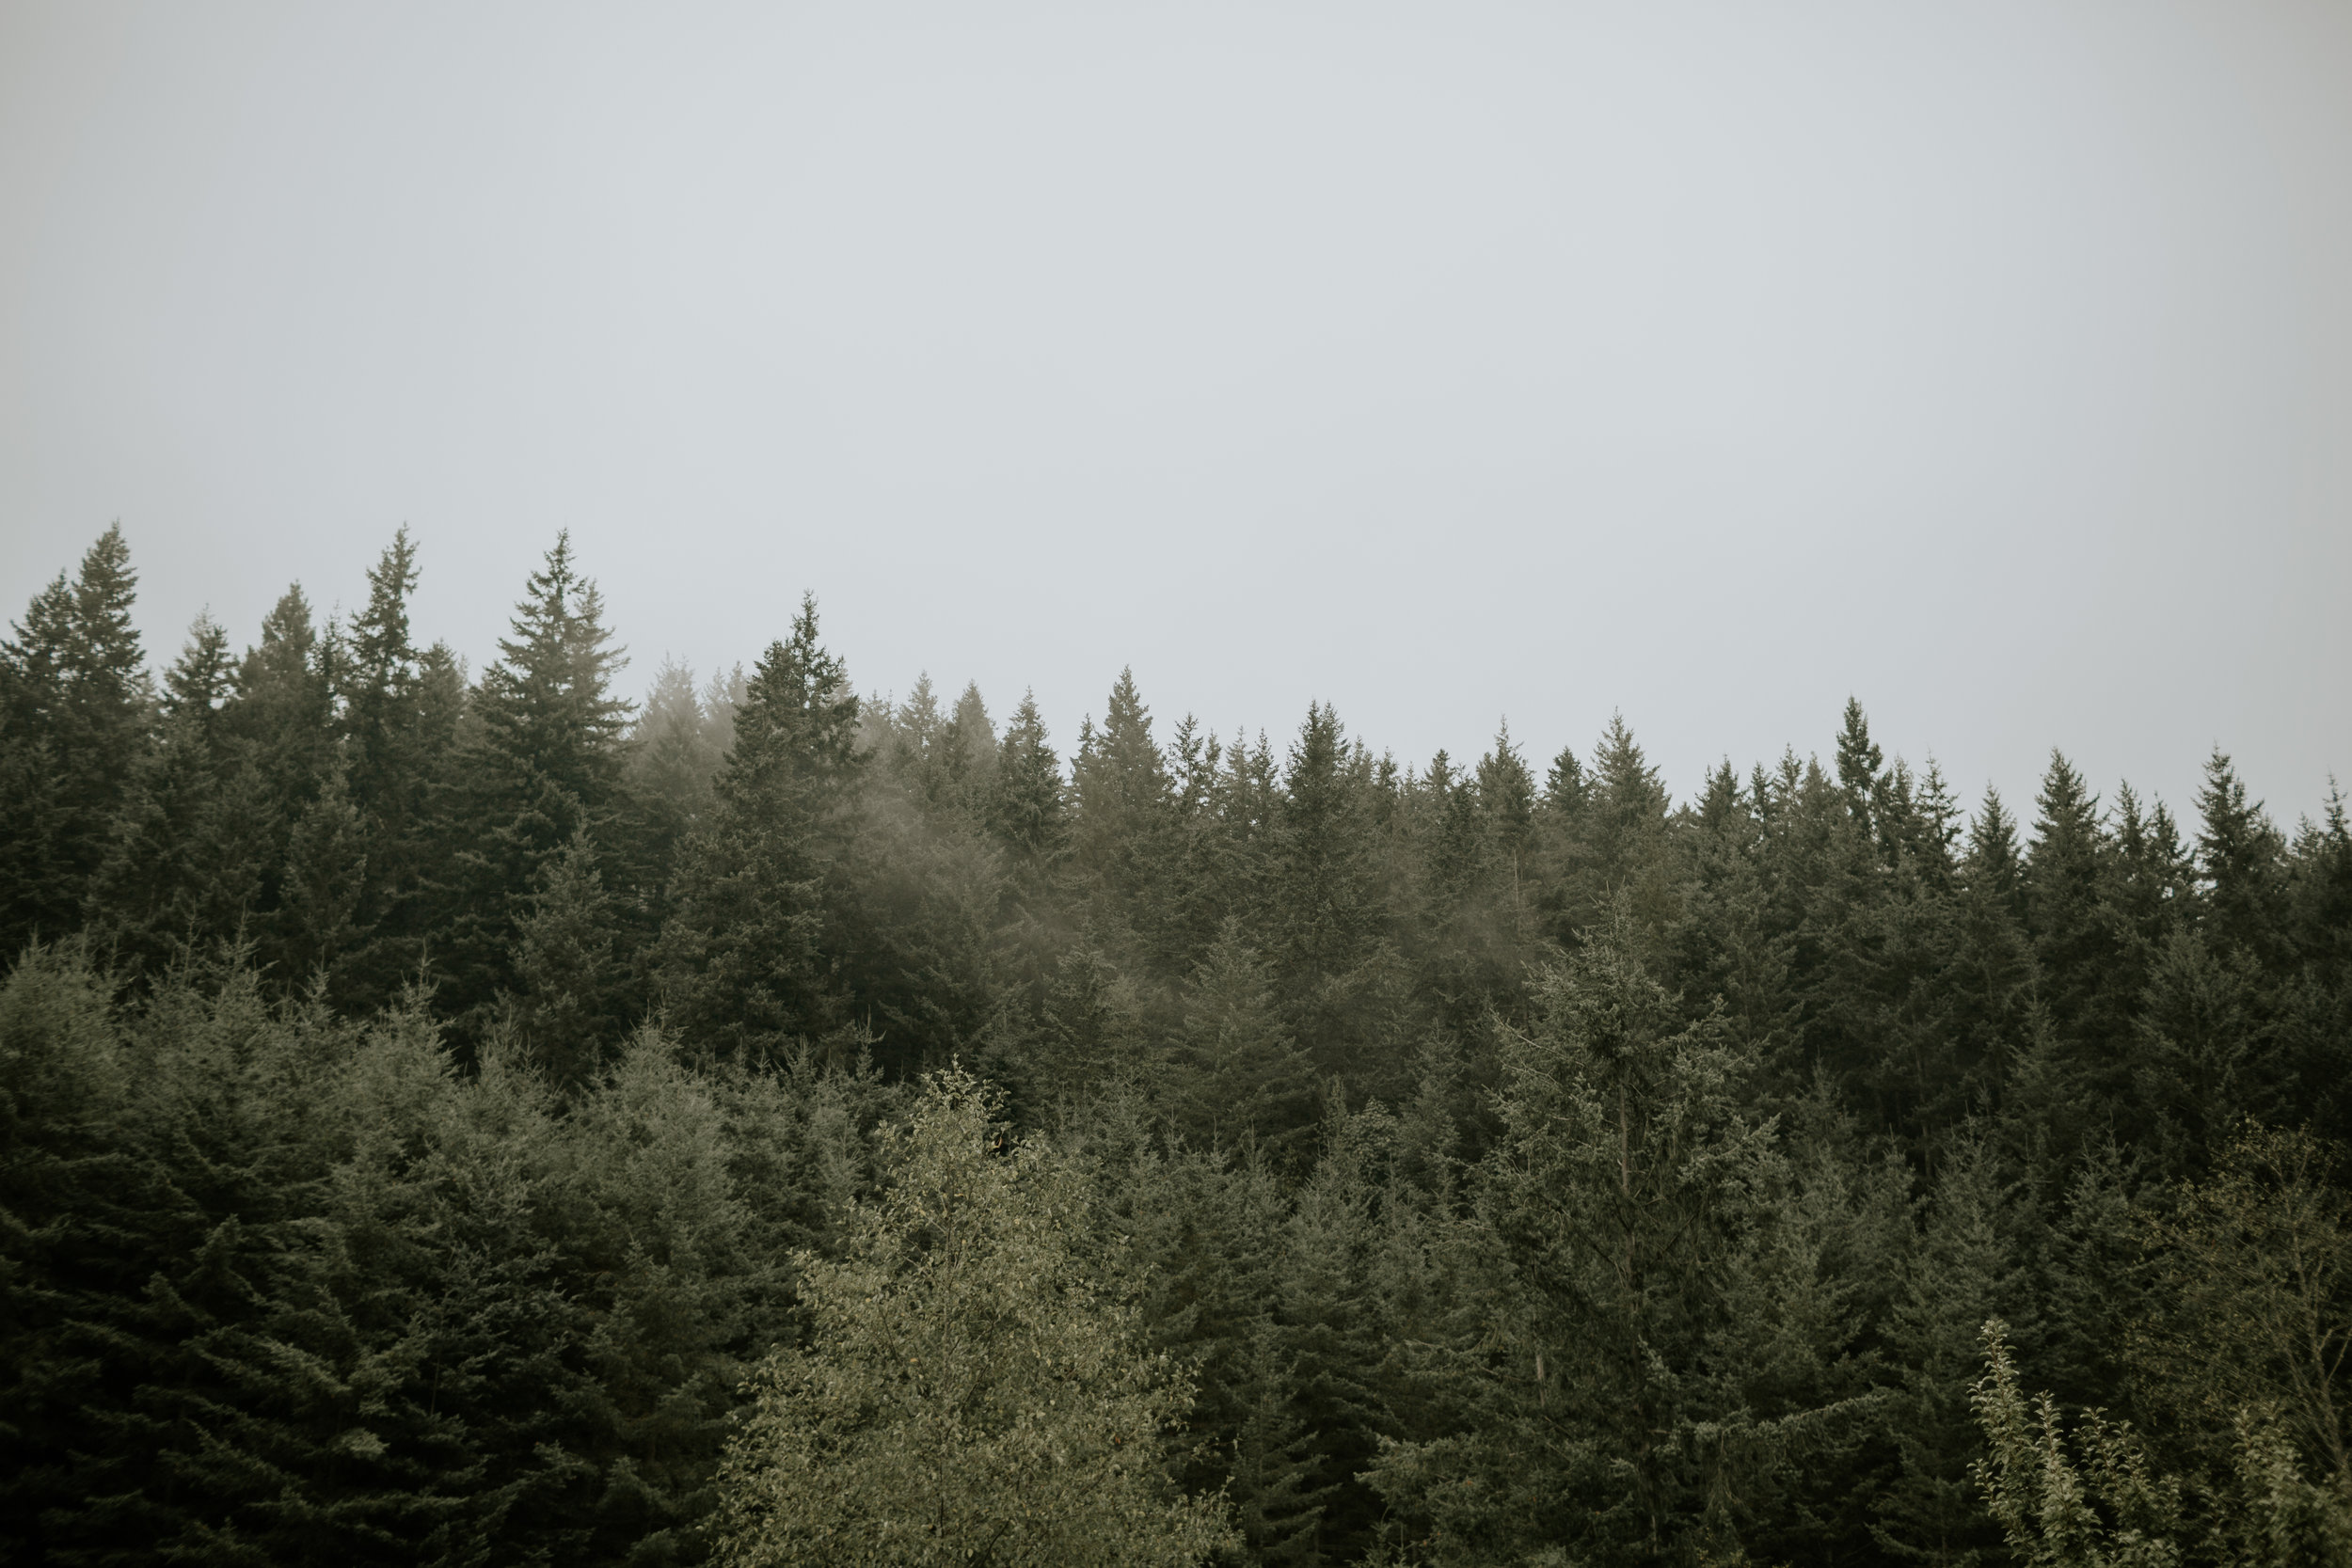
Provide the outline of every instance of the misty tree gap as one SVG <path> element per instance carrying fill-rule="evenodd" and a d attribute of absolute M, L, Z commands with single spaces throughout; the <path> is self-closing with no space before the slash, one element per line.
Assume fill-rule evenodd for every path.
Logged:
<path fill-rule="evenodd" d="M 1125 672 L 1075 736 L 1050 735 L 1033 700 L 918 684 L 901 699 L 861 696 L 808 597 L 747 666 L 660 669 L 635 701 L 594 577 L 559 536 L 483 670 L 411 635 L 421 554 L 404 530 L 337 618 L 290 587 L 246 643 L 206 617 L 159 669 L 134 630 L 135 564 L 113 529 L 23 610 L 0 667 L 0 1556 L 20 1563 L 2352 1564 L 2352 829 L 2337 792 L 2285 827 L 2216 751 L 2182 812 L 2052 757 L 2033 800 L 1963 802 L 1935 767 L 1887 757 L 1851 702 L 1816 754 L 1719 768 L 1678 802 L 1621 721 L 1581 751 L 1399 762 L 1316 701 L 1287 735 L 1223 733 L 1157 715 Z"/>

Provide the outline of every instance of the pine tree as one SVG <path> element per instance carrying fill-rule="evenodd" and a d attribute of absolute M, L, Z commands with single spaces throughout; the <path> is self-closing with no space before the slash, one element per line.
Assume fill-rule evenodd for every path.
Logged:
<path fill-rule="evenodd" d="M 0 950 L 11 954 L 36 934 L 53 942 L 80 927 L 87 891 L 106 857 L 114 817 L 149 742 L 154 708 L 137 632 L 130 622 L 136 579 L 118 524 L 107 529 L 85 555 L 71 583 L 62 573 L 35 597 L 9 640 L 0 645 Z"/>
<path fill-rule="evenodd" d="M 1874 821 L 1892 780 L 1883 771 L 1884 760 L 1883 752 L 1870 737 L 1867 719 L 1857 699 L 1850 696 L 1842 716 L 1842 725 L 1836 748 L 1836 773 L 1850 812 L 1867 842 L 1883 824 Z"/>
<path fill-rule="evenodd" d="M 1978 1359 L 1979 1330 L 1986 1318 L 2026 1309 L 2032 1282 L 2015 1246 L 2015 1200 L 2001 1180 L 1997 1151 L 1979 1142 L 1960 1145 L 1944 1161 L 1926 1215 L 1925 1229 L 1902 1267 L 1900 1286 L 1887 1327 L 1888 1350 L 1902 1381 L 1884 1416 L 1900 1467 L 1878 1503 L 1873 1534 L 1883 1547 L 1902 1559 L 1957 1568 L 1997 1560 L 1996 1527 L 1985 1512 L 1970 1471 L 1979 1437 L 1966 1396 L 1967 1374 Z"/>
<path fill-rule="evenodd" d="M 598 587 L 579 573 L 564 531 L 529 579 L 497 661 L 485 672 L 470 700 L 471 743 L 465 760 L 467 836 L 438 958 L 446 981 L 442 1003 L 453 1010 L 483 1006 L 515 977 L 507 962 L 544 865 L 584 833 L 596 838 L 612 832 L 621 791 L 624 736 L 630 705 L 612 695 L 610 681 L 624 658 L 604 626 Z"/>
<path fill-rule="evenodd" d="M 1018 865 L 1032 869 L 1052 863 L 1067 841 L 1065 788 L 1058 759 L 1052 750 L 1032 692 L 1025 691 L 999 747 L 988 811 L 989 827 L 1014 855 Z"/>
<path fill-rule="evenodd" d="M 1280 1163 L 1293 1158 L 1314 1122 L 1313 1079 L 1307 1057 L 1284 1032 L 1267 966 L 1244 941 L 1238 920 L 1229 916 L 1191 980 L 1169 1076 L 1168 1091 L 1177 1126 L 1204 1148 L 1263 1147 Z"/>
<path fill-rule="evenodd" d="M 260 949 L 277 984 L 292 990 L 326 985 L 336 967 L 358 944 L 363 936 L 358 921 L 368 865 L 368 827 L 350 797 L 341 766 L 331 765 L 315 797 L 303 805 L 289 835 L 277 905 L 262 925 Z"/>
<path fill-rule="evenodd" d="M 1157 896 L 1176 845 L 1172 780 L 1152 731 L 1152 717 L 1128 669 L 1111 689 L 1103 728 L 1084 727 L 1072 768 L 1071 865 L 1092 902 L 1096 919 L 1106 927 L 1116 923 L 1133 930 L 1150 951 L 1161 947 L 1158 928 L 1167 916 Z"/>
<path fill-rule="evenodd" d="M 2206 782 L 2197 797 L 2201 821 L 2198 841 L 2198 862 L 2203 891 L 2201 925 L 2214 942 L 2242 949 L 2259 962 L 2269 964 L 2278 959 L 2283 922 L 2282 841 L 2259 802 L 2250 800 L 2228 756 L 2217 748 L 2206 764 Z"/>
<path fill-rule="evenodd" d="M 224 632 L 205 614 L 192 627 L 188 644 L 166 676 L 160 734 L 134 768 L 112 825 L 107 853 L 93 877 L 85 908 L 118 960 L 131 969 L 156 973 L 179 952 L 204 951 L 240 938 L 263 892 L 263 874 L 274 858 L 269 806 L 259 773 L 229 747 L 220 709 L 230 684 Z"/>
<path fill-rule="evenodd" d="M 2022 871 L 2026 911 L 2041 978 L 2040 994 L 2062 1035 L 2097 1057 L 2111 1051 L 2127 1001 L 2106 991 L 2106 981 L 2115 973 L 2114 931 L 2105 908 L 2108 851 L 2095 800 L 2063 755 L 2054 751 L 2041 793 L 2033 843 Z"/>
<path fill-rule="evenodd" d="M 1375 1075 L 1385 1065 L 1365 1051 L 1380 1042 L 1385 903 L 1375 880 L 1373 825 L 1369 809 L 1369 762 L 1360 747 L 1350 747 L 1335 712 L 1328 705 L 1312 705 L 1290 750 L 1269 843 L 1265 893 L 1272 960 L 1295 1036 L 1322 1074 Z"/>
<path fill-rule="evenodd" d="M 353 935 L 330 974 L 333 994 L 340 1005 L 363 1011 L 389 1003 L 426 964 L 436 928 L 456 894 L 450 873 L 463 831 L 450 819 L 466 691 L 456 656 L 442 644 L 420 651 L 410 639 L 409 601 L 419 580 L 416 550 L 404 526 L 369 573 L 369 602 L 346 627 L 335 629 L 326 657 L 338 715 L 344 788 L 361 824 L 365 877 L 348 921 Z"/>
<path fill-rule="evenodd" d="M 807 597 L 787 640 L 774 642 L 761 658 L 734 720 L 734 746 L 717 782 L 710 821 L 689 837 L 672 894 L 674 911 L 657 951 L 663 999 L 690 1039 L 722 1054 L 748 1059 L 779 1048 L 788 1037 L 819 1035 L 847 1022 L 828 947 L 828 881 L 841 855 L 845 820 L 864 761 L 857 748 L 859 705 L 841 662 L 818 641 L 815 600 Z"/>
<path fill-rule="evenodd" d="M 1535 1028 L 1505 1033 L 1502 1137 L 1480 1171 L 1479 1214 L 1489 1243 L 1490 1293 L 1480 1305 L 1484 1391 L 1457 1432 L 1389 1449 L 1372 1470 L 1383 1496 L 1430 1528 L 1438 1560 L 1513 1560 L 1546 1546 L 1608 1561 L 1681 1560 L 1736 1550 L 1741 1483 L 1771 1471 L 1782 1441 L 1773 1413 L 1748 1409 L 1737 1369 L 1751 1365 L 1737 1282 L 1760 1237 L 1779 1174 L 1768 1130 L 1742 1114 L 1740 1090 L 1752 1065 L 1728 1047 L 1720 1019 L 1686 1027 L 1635 955 L 1636 926 L 1622 905 L 1577 956 L 1538 979 Z"/>
<path fill-rule="evenodd" d="M 582 828 L 562 850 L 542 862 L 528 911 L 521 917 L 508 967 L 516 983 L 500 996 L 499 1022 L 505 1033 L 531 1053 L 554 1084 L 568 1091 L 592 1078 L 618 1034 L 621 976 L 615 952 L 616 921 L 599 872 L 593 840 Z"/>

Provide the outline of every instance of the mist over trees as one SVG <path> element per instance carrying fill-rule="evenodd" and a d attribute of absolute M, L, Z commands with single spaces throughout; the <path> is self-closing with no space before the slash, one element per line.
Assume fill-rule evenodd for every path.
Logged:
<path fill-rule="evenodd" d="M 2216 752 L 2187 810 L 2091 784 L 2057 752 L 2032 802 L 1963 804 L 1936 769 L 1885 757 L 1852 703 L 1816 755 L 1719 768 L 1677 803 L 1620 721 L 1583 750 L 1400 762 L 1316 703 L 1283 734 L 1223 735 L 1155 714 L 1126 673 L 1075 736 L 1050 736 L 1032 700 L 918 685 L 902 698 L 861 697 L 809 601 L 740 669 L 660 668 L 633 700 L 593 579 L 559 537 L 483 671 L 411 633 L 420 553 L 403 531 L 339 620 L 290 587 L 245 646 L 205 617 L 159 668 L 133 628 L 133 562 L 114 529 L 24 609 L 0 659 L 0 1553 L 29 1563 L 2352 1563 L 2352 837 L 2340 794 L 2282 827 Z"/>

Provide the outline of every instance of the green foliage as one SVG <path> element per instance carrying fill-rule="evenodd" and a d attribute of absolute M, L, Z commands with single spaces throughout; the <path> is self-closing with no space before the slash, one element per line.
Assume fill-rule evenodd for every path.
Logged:
<path fill-rule="evenodd" d="M 739 1564 L 1189 1564 L 1228 1541 L 1220 1499 L 1173 1497 L 1161 1468 L 1170 1432 L 1192 1392 L 1166 1358 L 1140 1346 L 1134 1307 L 1103 1293 L 1085 1266 L 1087 1189 L 1080 1173 L 1043 1146 L 1009 1136 L 978 1083 L 953 1070 L 930 1077 L 907 1121 L 888 1136 L 889 1184 L 850 1215 L 839 1260 L 800 1255 L 808 1339 L 762 1364 L 755 1400 L 722 1466 L 717 1560 Z"/>
<path fill-rule="evenodd" d="M 716 1465 L 752 1366 L 816 1368 L 800 1269 L 978 1301 L 999 1287 L 871 1253 L 880 1215 L 868 1133 L 924 1072 L 969 1059 L 1002 1084 L 1008 1215 L 1047 1194 L 1053 1234 L 970 1233 L 1052 1273 L 1027 1340 L 976 1318 L 935 1329 L 1003 1388 L 1059 1334 L 1094 1347 L 1094 1389 L 1146 1402 L 1165 1448 L 1117 1456 L 1120 1487 L 1034 1495 L 1061 1522 L 1187 1518 L 1226 1498 L 1219 1562 L 2003 1562 L 2034 1551 L 2173 1550 L 2183 1563 L 2328 1560 L 2344 1518 L 2345 1179 L 2328 1143 L 2352 1129 L 2352 834 L 2341 799 L 2285 832 L 2217 752 L 2188 828 L 2124 784 L 2106 796 L 2055 752 L 2026 825 L 1886 753 L 1851 701 L 1820 756 L 1716 768 L 1678 802 L 1620 717 L 1535 777 L 1507 724 L 1475 761 L 1379 756 L 1312 703 L 1288 742 L 1154 719 L 1128 673 L 1062 765 L 1033 699 L 997 726 L 977 687 L 862 704 L 807 602 L 749 676 L 663 668 L 631 724 L 593 581 L 560 537 L 481 678 L 411 633 L 419 553 L 402 531 L 339 623 L 289 589 L 242 656 L 208 619 L 151 681 L 135 634 L 129 554 L 114 530 L 27 607 L 0 663 L 0 1549 L 27 1560 L 691 1561 L 707 1549 Z M 2000 1469 L 1968 1390 L 1986 1316 L 2010 1323 L 2051 1402 L 2010 1402 Z M 907 1336 L 842 1296 L 833 1323 Z"/>
<path fill-rule="evenodd" d="M 2029 1403 L 2021 1391 L 2002 1323 L 1995 1318 L 1983 1326 L 1988 1370 L 1972 1388 L 1971 1401 L 1990 1452 L 1976 1467 L 1977 1478 L 2012 1552 L 2030 1568 L 2170 1568 L 2184 1560 L 2175 1539 L 2183 1528 L 2179 1481 L 2153 1473 L 2142 1445 L 2127 1424 L 2111 1423 L 2099 1412 L 2088 1412 L 2070 1443 L 2053 1399 L 2045 1392 Z"/>
<path fill-rule="evenodd" d="M 106 855 L 111 817 L 139 757 L 153 715 L 144 657 L 131 616 L 136 580 L 119 525 L 109 528 L 86 553 L 71 583 L 63 573 L 36 596 L 0 650 L 0 940 L 10 953 L 36 937 L 55 941 L 80 927 L 85 893 Z"/>
<path fill-rule="evenodd" d="M 840 661 L 821 647 L 813 598 L 804 601 L 788 640 L 771 644 L 747 686 L 707 825 L 697 828 L 683 847 L 672 895 L 674 912 L 658 954 L 664 1002 L 684 1028 L 717 1050 L 744 1060 L 779 1049 L 790 1036 L 820 1034 L 842 1022 L 842 999 L 828 972 L 829 878 L 840 858 L 842 819 L 863 764 L 857 741 L 858 702 Z"/>

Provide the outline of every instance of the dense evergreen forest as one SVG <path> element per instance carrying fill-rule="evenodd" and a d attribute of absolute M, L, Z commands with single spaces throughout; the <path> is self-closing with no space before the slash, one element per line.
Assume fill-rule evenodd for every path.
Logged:
<path fill-rule="evenodd" d="M 1886 759 L 1851 703 L 1828 754 L 1718 769 L 1678 804 L 1618 721 L 1584 752 L 1399 763 L 1317 705 L 1277 739 L 1155 721 L 1127 675 L 1075 736 L 1052 737 L 1029 700 L 993 716 L 977 689 L 862 700 L 807 602 L 752 668 L 705 679 L 671 664 L 631 703 L 595 586 L 562 540 L 527 582 L 497 659 L 479 673 L 409 630 L 419 559 L 404 531 L 369 573 L 361 608 L 326 622 L 290 588 L 243 652 L 207 618 L 158 674 L 134 632 L 132 562 L 114 530 L 24 610 L 0 675 L 0 1554 L 22 1563 L 2174 1563 L 2352 1561 L 2352 844 L 2341 798 L 2286 831 L 2214 753 L 2190 817 L 2053 759 L 2033 803 L 1963 805 L 1938 771 Z"/>

